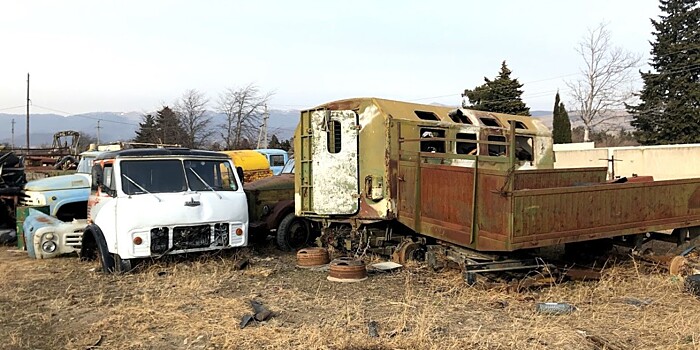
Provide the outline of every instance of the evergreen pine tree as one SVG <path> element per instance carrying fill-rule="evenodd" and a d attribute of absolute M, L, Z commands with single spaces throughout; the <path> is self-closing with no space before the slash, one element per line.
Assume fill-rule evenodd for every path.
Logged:
<path fill-rule="evenodd" d="M 163 106 L 163 108 L 157 112 L 157 115 L 155 119 L 156 127 L 156 137 L 161 143 L 170 144 L 178 144 L 182 145 L 186 143 L 187 140 L 185 131 L 182 129 L 179 118 L 172 109 L 167 106 Z"/>
<path fill-rule="evenodd" d="M 143 116 L 143 122 L 139 123 L 139 130 L 136 131 L 136 136 L 133 140 L 134 142 L 149 143 L 157 143 L 156 130 L 157 129 L 155 119 L 152 114 L 147 114 Z"/>
<path fill-rule="evenodd" d="M 660 8 L 663 13 L 658 20 L 651 20 L 655 30 L 651 33 L 656 37 L 652 43 L 651 64 L 655 72 L 640 73 L 645 85 L 638 96 L 642 102 L 635 106 L 627 105 L 628 112 L 633 116 L 632 124 L 635 128 L 638 141 L 643 144 L 700 143 L 700 46 L 700 8 L 698 0 L 660 0 Z"/>
<path fill-rule="evenodd" d="M 499 75 L 493 80 L 484 77 L 485 84 L 476 87 L 472 90 L 466 89 L 461 97 L 467 97 L 471 105 L 462 104 L 464 108 L 501 113 L 530 116 L 529 109 L 521 99 L 523 84 L 520 84 L 517 79 L 511 79 L 510 76 L 512 72 L 507 66 L 505 61 L 503 61 Z"/>

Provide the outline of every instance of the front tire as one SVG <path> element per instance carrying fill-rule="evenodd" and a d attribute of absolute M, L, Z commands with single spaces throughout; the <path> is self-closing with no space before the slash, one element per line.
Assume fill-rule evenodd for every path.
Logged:
<path fill-rule="evenodd" d="M 294 213 L 289 213 L 284 217 L 280 223 L 276 233 L 276 241 L 279 248 L 284 251 L 295 251 L 309 245 L 311 238 L 311 229 L 308 222 L 302 218 L 296 217 Z"/>
<path fill-rule="evenodd" d="M 115 260 L 111 253 L 108 250 L 106 241 L 100 229 L 95 225 L 84 231 L 84 235 L 91 235 L 91 238 L 83 237 L 82 247 L 80 256 L 82 260 L 97 260 L 99 263 L 104 273 L 109 274 L 115 273 Z"/>

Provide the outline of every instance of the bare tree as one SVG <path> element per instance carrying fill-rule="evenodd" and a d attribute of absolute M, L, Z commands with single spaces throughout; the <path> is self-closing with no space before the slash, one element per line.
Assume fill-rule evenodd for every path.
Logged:
<path fill-rule="evenodd" d="M 185 133 L 185 147 L 194 148 L 200 148 L 214 132 L 210 130 L 211 117 L 207 115 L 206 107 L 208 100 L 203 94 L 195 89 L 190 89 L 185 92 L 178 101 L 176 101 L 174 110 L 180 120 L 181 126 Z"/>
<path fill-rule="evenodd" d="M 250 84 L 244 87 L 235 89 L 230 87 L 220 95 L 217 110 L 225 115 L 226 119 L 223 124 L 219 125 L 221 129 L 221 135 L 224 141 L 224 145 L 226 149 L 236 149 L 241 148 L 245 140 L 250 140 L 255 139 L 258 130 L 260 126 L 260 118 L 263 112 L 265 105 L 273 93 L 261 93 L 258 87 L 253 84 Z"/>
<path fill-rule="evenodd" d="M 591 131 L 598 127 L 611 124 L 624 117 L 624 103 L 633 97 L 632 82 L 635 76 L 634 68 L 638 66 L 642 56 L 612 45 L 610 32 L 602 22 L 594 29 L 589 29 L 587 35 L 582 38 L 576 50 L 583 59 L 585 65 L 580 70 L 581 76 L 576 80 L 566 82 L 577 108 L 577 116 L 583 124 L 584 130 L 584 142 L 590 141 Z"/>

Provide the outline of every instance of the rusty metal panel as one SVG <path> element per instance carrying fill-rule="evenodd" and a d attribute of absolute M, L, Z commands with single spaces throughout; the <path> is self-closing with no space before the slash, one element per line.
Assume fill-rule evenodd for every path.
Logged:
<path fill-rule="evenodd" d="M 416 175 L 417 173 L 417 169 L 415 165 L 407 165 L 402 161 L 398 171 L 398 217 L 414 217 L 416 199 L 415 194 L 417 183 Z"/>
<path fill-rule="evenodd" d="M 513 195 L 513 233 L 512 240 L 514 247 L 524 248 L 609 237 L 618 235 L 689 226 L 700 220 L 700 179 L 691 179 L 640 183 L 616 184 L 606 184 L 574 187 L 515 191 Z"/>
<path fill-rule="evenodd" d="M 545 169 L 521 170 L 515 172 L 514 185 L 514 189 L 535 189 L 573 186 L 579 184 L 584 184 L 601 183 L 605 182 L 607 174 L 607 167 L 592 167 L 590 168 Z"/>
<path fill-rule="evenodd" d="M 485 172 L 477 174 L 477 194 L 478 200 L 477 204 L 478 210 L 478 223 L 479 235 L 483 231 L 490 233 L 493 239 L 497 235 L 502 235 L 504 238 L 508 236 L 509 231 L 510 211 L 511 213 L 510 202 L 510 197 L 504 195 L 500 192 L 506 189 L 506 177 L 504 173 L 500 175 Z"/>
<path fill-rule="evenodd" d="M 441 166 L 426 166 L 421 167 L 421 219 L 431 219 L 438 223 L 442 223 L 452 225 L 462 229 L 467 232 L 471 232 L 474 170 L 472 168 Z"/>

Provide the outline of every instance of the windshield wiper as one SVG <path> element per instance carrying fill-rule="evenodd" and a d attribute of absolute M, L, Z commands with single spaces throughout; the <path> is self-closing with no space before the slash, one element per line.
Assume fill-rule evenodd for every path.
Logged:
<path fill-rule="evenodd" d="M 194 173 L 197 178 L 209 189 L 215 194 L 216 194 L 219 199 L 222 199 L 222 196 L 217 192 L 205 181 L 202 178 L 194 169 L 190 167 L 191 168 L 187 168 Z"/>
<path fill-rule="evenodd" d="M 146 193 L 153 195 L 159 202 L 163 202 L 162 201 L 158 196 L 153 193 L 150 192 L 143 187 L 137 183 L 132 179 L 126 175 L 122 173 L 121 175 L 138 188 Z"/>

